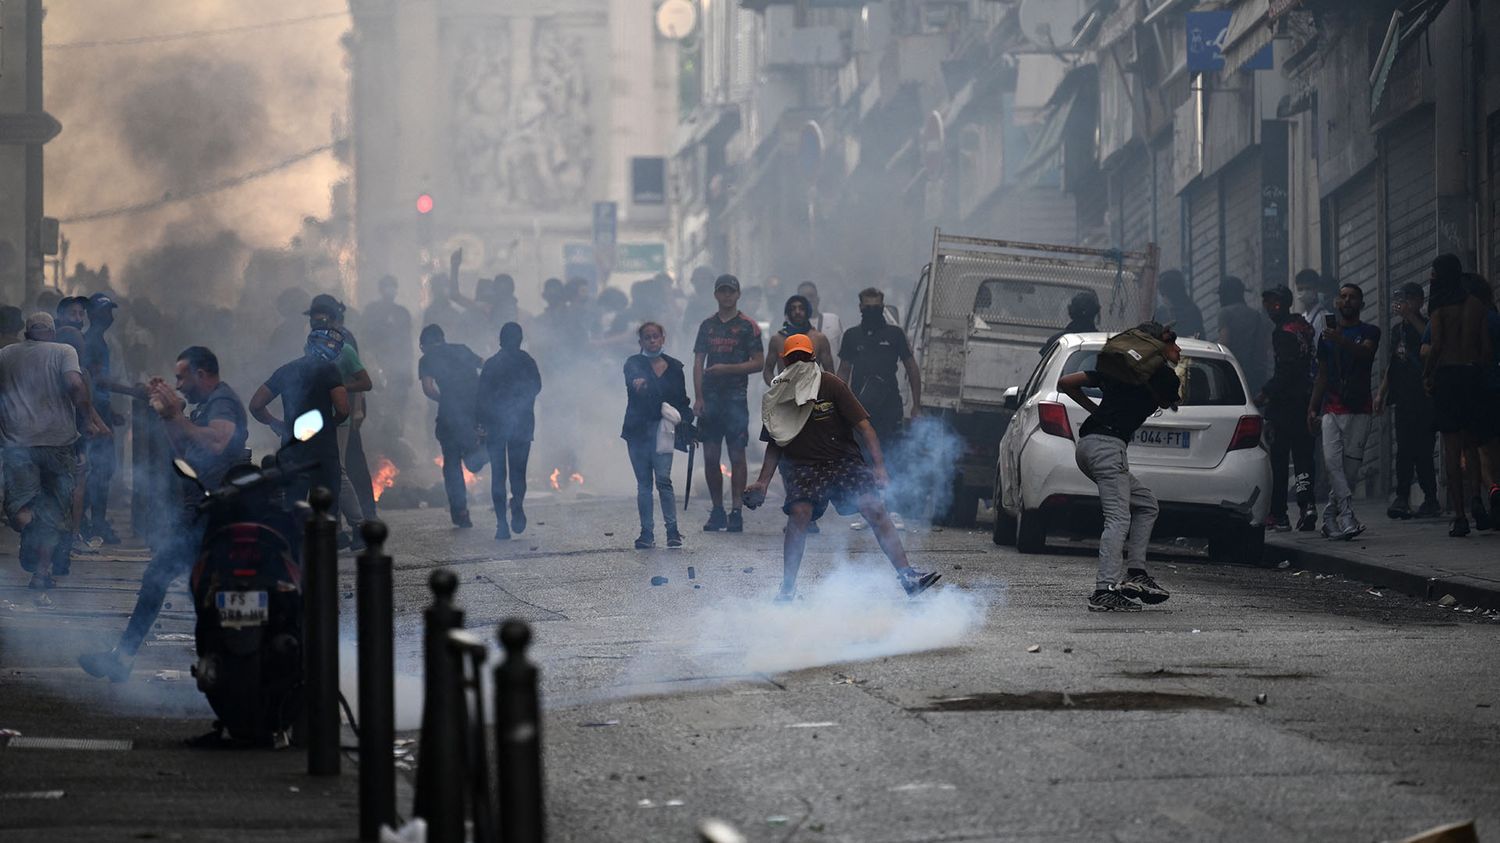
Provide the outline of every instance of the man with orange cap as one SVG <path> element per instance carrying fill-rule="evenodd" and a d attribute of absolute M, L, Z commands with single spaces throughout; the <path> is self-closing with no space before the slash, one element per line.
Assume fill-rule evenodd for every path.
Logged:
<path fill-rule="evenodd" d="M 869 420 L 869 415 L 845 383 L 816 364 L 813 343 L 804 333 L 786 337 L 781 354 L 786 367 L 763 398 L 761 440 L 769 443 L 758 480 L 744 491 L 744 505 L 754 508 L 764 501 L 766 489 L 780 462 L 788 463 L 785 473 L 787 526 L 784 535 L 784 573 L 778 603 L 793 600 L 809 523 L 823 514 L 830 502 L 843 515 L 862 514 L 897 573 L 900 584 L 909 596 L 915 596 L 935 584 L 941 574 L 919 572 L 911 567 L 898 534 L 879 493 L 889 482 L 878 438 Z M 855 435 L 859 437 L 870 457 L 867 464 Z"/>

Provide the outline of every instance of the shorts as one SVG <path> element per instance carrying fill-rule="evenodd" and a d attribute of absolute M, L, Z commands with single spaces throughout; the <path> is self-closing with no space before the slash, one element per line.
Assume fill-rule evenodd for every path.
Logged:
<path fill-rule="evenodd" d="M 1433 374 L 1433 417 L 1435 429 L 1442 433 L 1469 432 L 1479 435 L 1483 423 L 1484 395 L 1483 384 L 1480 367 L 1468 365 L 1439 366 Z"/>
<path fill-rule="evenodd" d="M 801 463 L 793 462 L 789 470 L 783 476 L 786 488 L 786 501 L 782 511 L 790 516 L 792 504 L 809 501 L 813 506 L 813 520 L 821 518 L 831 501 L 839 514 L 847 516 L 859 512 L 859 500 L 867 495 L 877 495 L 879 491 L 872 472 L 861 457 L 852 455 L 835 460 Z"/>
<path fill-rule="evenodd" d="M 744 449 L 749 443 L 749 416 L 747 398 L 743 394 L 723 397 L 710 397 L 705 402 L 705 410 L 697 419 L 699 443 L 716 445 L 721 439 L 731 448 Z"/>

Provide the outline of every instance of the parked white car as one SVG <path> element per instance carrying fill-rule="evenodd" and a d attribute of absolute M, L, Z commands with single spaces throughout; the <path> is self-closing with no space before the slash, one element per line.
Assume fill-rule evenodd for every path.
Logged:
<path fill-rule="evenodd" d="M 1207 536 L 1211 558 L 1226 561 L 1261 562 L 1271 487 L 1271 465 L 1262 440 L 1262 419 L 1231 351 L 1216 343 L 1182 338 L 1179 342 L 1187 372 L 1179 410 L 1157 412 L 1140 430 L 1128 450 L 1131 472 L 1158 497 L 1161 509 L 1155 532 L 1159 536 Z M 1015 544 L 1023 553 L 1043 550 L 1049 530 L 1096 536 L 1102 527 L 1096 487 L 1077 467 L 1074 456 L 1077 431 L 1089 414 L 1055 387 L 1063 374 L 1092 369 L 1108 335 L 1104 333 L 1064 334 L 1043 359 L 1024 386 L 1008 389 L 1005 400 L 1016 412 L 1001 440 L 994 487 L 996 544 Z"/>

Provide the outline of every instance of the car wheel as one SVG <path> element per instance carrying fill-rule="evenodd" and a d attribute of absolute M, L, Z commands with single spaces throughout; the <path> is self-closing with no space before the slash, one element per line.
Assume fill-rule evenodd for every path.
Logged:
<path fill-rule="evenodd" d="M 1023 553 L 1040 553 L 1044 551 L 1046 546 L 1047 526 L 1045 514 L 1038 510 L 1023 509 L 1017 521 L 1016 536 L 1016 548 Z"/>
<path fill-rule="evenodd" d="M 992 536 L 994 544 L 1005 546 L 1017 544 L 1017 520 L 1009 515 L 1000 507 L 997 497 L 996 502 Z"/>

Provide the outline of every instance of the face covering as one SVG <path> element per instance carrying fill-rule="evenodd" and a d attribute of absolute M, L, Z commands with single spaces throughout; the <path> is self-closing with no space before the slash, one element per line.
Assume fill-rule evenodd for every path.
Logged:
<path fill-rule="evenodd" d="M 885 324 L 884 311 L 883 306 L 863 306 L 860 308 L 861 316 L 861 326 L 867 328 L 873 328 Z"/>
<path fill-rule="evenodd" d="M 663 353 L 663 349 L 658 349 L 654 351 L 645 350 L 643 349 L 641 353 L 648 358 L 652 359 L 659 358 Z"/>

